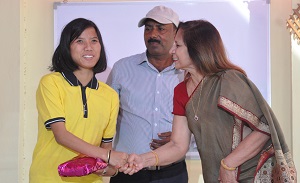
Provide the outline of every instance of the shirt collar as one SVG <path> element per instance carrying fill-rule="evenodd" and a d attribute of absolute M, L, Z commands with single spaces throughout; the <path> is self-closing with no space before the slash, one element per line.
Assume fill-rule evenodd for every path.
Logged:
<path fill-rule="evenodd" d="M 79 86 L 80 84 L 80 83 L 77 79 L 73 72 L 63 71 L 65 72 L 61 72 L 62 75 L 67 82 L 72 86 Z M 97 78 L 94 76 L 96 75 L 94 75 L 92 80 L 85 86 L 88 87 L 92 89 L 98 89 L 99 85 L 98 84 Z"/>
<path fill-rule="evenodd" d="M 147 51 L 143 53 L 141 57 L 141 59 L 138 63 L 138 65 L 143 65 L 141 64 L 146 63 L 150 66 L 154 67 L 149 61 L 147 57 Z M 174 70 L 175 68 L 175 63 L 173 63 L 173 64 L 169 66 L 162 71 L 165 71 Z"/>
<path fill-rule="evenodd" d="M 147 52 L 143 52 L 142 56 L 141 54 L 141 58 L 138 62 L 138 65 L 140 65 L 146 62 L 149 63 L 146 53 Z"/>

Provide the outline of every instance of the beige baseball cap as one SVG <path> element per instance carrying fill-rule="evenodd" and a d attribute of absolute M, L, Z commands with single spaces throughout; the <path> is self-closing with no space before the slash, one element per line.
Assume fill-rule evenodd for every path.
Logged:
<path fill-rule="evenodd" d="M 140 20 L 138 24 L 138 27 L 140 27 L 144 25 L 146 19 L 152 19 L 162 24 L 167 24 L 172 23 L 177 27 L 178 27 L 179 21 L 179 16 L 171 9 L 167 7 L 163 6 L 156 6 L 147 13 L 145 17 Z"/>

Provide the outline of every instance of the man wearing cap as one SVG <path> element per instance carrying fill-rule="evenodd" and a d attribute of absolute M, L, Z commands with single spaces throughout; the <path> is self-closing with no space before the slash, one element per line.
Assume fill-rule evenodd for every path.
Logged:
<path fill-rule="evenodd" d="M 171 9 L 164 6 L 156 6 L 147 13 L 146 16 L 139 21 L 138 27 L 144 26 L 144 39 L 147 49 L 145 52 L 124 58 L 115 63 L 108 78 L 107 83 L 118 92 L 120 99 L 120 110 L 117 123 L 117 131 L 114 143 L 114 148 L 119 151 L 130 153 L 141 154 L 157 148 L 170 141 L 172 127 L 173 113 L 173 91 L 175 86 L 183 80 L 184 75 L 183 71 L 176 70 L 170 53 L 169 51 L 174 43 L 174 39 L 179 21 L 178 15 Z M 131 176 L 120 173 L 110 179 L 110 183 L 188 183 L 188 177 L 185 160 L 183 156 L 182 160 L 166 166 L 161 166 L 149 167 Z"/>

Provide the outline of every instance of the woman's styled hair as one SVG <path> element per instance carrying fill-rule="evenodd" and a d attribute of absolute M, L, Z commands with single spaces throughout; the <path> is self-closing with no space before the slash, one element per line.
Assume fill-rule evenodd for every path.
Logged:
<path fill-rule="evenodd" d="M 182 29 L 183 36 L 183 40 L 188 50 L 189 55 L 192 61 L 196 66 L 201 73 L 205 75 L 211 75 L 216 73 L 222 71 L 229 69 L 233 69 L 237 70 L 246 75 L 245 71 L 241 68 L 234 64 L 230 62 L 226 54 L 225 48 L 222 40 L 220 35 L 218 31 L 210 22 L 203 20 L 191 20 L 193 21 L 179 22 L 178 30 Z"/>
<path fill-rule="evenodd" d="M 71 56 L 70 50 L 70 46 L 73 41 L 79 37 L 82 33 L 82 32 L 88 28 L 94 28 L 97 34 L 101 47 L 100 57 L 97 63 L 94 67 L 93 69 L 94 73 L 99 73 L 105 71 L 107 67 L 107 60 L 104 46 L 101 34 L 98 28 L 95 23 L 89 20 L 82 18 L 77 18 L 68 23 L 64 28 L 61 34 L 59 45 L 57 47 L 53 55 L 52 60 L 52 65 L 49 67 L 50 71 L 60 72 L 65 71 L 70 71 L 72 72 L 78 69 L 78 65 L 74 62 Z"/>

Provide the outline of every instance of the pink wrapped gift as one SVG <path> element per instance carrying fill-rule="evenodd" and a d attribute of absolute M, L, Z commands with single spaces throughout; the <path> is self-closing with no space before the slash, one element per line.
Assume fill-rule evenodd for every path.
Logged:
<path fill-rule="evenodd" d="M 58 172 L 60 176 L 65 177 L 75 177 L 84 176 L 92 173 L 98 170 L 99 170 L 103 169 L 107 167 L 107 163 L 102 160 L 102 159 L 90 157 L 80 155 L 76 157 L 59 165 L 58 168 Z"/>

